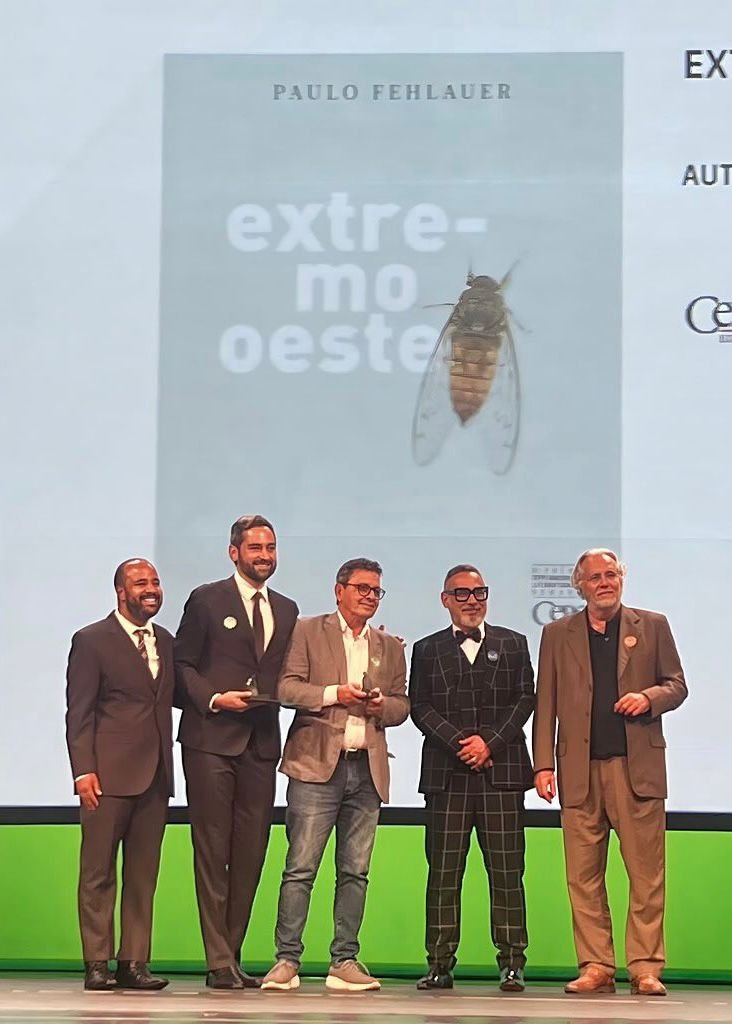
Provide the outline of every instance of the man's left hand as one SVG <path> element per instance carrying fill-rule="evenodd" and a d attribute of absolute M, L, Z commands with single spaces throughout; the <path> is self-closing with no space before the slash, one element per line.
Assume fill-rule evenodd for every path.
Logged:
<path fill-rule="evenodd" d="M 648 697 L 643 692 L 637 693 L 627 693 L 620 698 L 614 706 L 614 711 L 629 717 L 634 717 L 645 713 L 650 710 L 651 705 Z"/>
<path fill-rule="evenodd" d="M 471 769 L 480 770 L 490 758 L 490 749 L 481 737 L 477 734 L 461 739 L 460 742 L 462 749 L 458 755 L 459 759 L 469 766 Z"/>
<path fill-rule="evenodd" d="M 367 700 L 365 706 L 365 712 L 368 717 L 380 718 L 383 714 L 384 708 L 384 696 L 380 691 L 378 695 Z"/>

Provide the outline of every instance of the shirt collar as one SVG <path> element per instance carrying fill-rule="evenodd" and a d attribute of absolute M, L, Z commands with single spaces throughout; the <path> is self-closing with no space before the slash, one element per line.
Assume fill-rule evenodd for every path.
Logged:
<path fill-rule="evenodd" d="M 590 620 L 587 608 L 585 606 L 585 613 L 588 632 L 591 635 L 606 637 L 613 639 L 617 636 L 619 629 L 622 605 L 613 617 L 606 621 L 606 629 L 604 633 L 600 633 L 594 629 Z"/>
<path fill-rule="evenodd" d="M 481 643 L 485 636 L 485 623 L 484 621 L 479 624 L 478 628 L 480 633 L 481 639 Z M 458 631 L 463 631 L 453 623 L 452 626 L 452 630 L 454 637 Z"/>
<path fill-rule="evenodd" d="M 268 592 L 266 584 L 259 588 L 255 588 L 238 573 L 235 570 L 234 577 L 236 585 L 243 599 L 248 601 L 252 601 L 255 593 L 260 593 L 265 602 L 269 603 Z"/>
<path fill-rule="evenodd" d="M 136 640 L 135 634 L 139 629 L 150 635 L 154 635 L 152 625 L 150 621 L 143 627 L 140 626 L 132 622 L 119 612 L 119 610 L 115 610 L 114 614 L 117 620 L 127 634 Z"/>
<path fill-rule="evenodd" d="M 355 636 L 339 610 L 337 610 L 337 615 L 341 631 L 345 635 L 351 636 L 355 640 L 363 638 L 368 636 L 369 628 L 370 628 L 367 622 L 361 633 Z"/>

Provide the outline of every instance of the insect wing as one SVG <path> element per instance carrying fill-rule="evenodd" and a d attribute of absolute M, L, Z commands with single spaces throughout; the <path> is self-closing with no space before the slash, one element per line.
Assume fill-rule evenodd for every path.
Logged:
<path fill-rule="evenodd" d="M 450 371 L 452 356 L 452 344 L 453 322 L 451 315 L 440 334 L 421 384 L 413 421 L 412 443 L 414 459 L 418 465 L 426 465 L 433 461 L 439 452 L 456 418 L 451 402 L 450 391 Z"/>
<path fill-rule="evenodd" d="M 488 456 L 488 464 L 495 474 L 502 475 L 508 471 L 513 461 L 518 441 L 520 424 L 520 385 L 518 363 L 510 325 L 507 321 L 498 357 L 496 372 L 488 398 L 480 413 L 476 426 L 481 435 L 482 444 Z"/>

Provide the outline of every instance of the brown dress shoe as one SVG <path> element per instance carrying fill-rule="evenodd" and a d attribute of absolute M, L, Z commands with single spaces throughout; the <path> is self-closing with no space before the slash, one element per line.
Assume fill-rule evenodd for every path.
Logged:
<path fill-rule="evenodd" d="M 648 974 L 634 977 L 631 978 L 631 994 L 637 995 L 656 996 L 667 996 L 667 991 L 660 979 L 652 975 Z"/>
<path fill-rule="evenodd" d="M 615 992 L 614 976 L 598 966 L 591 965 L 581 972 L 580 976 L 566 985 L 564 991 L 569 994 L 580 994 L 611 993 Z"/>

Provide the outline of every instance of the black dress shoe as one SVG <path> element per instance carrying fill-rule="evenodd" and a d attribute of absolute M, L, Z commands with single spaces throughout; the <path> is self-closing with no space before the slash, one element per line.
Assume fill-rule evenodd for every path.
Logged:
<path fill-rule="evenodd" d="M 257 989 L 261 987 L 262 979 L 248 974 L 239 964 L 235 964 L 234 968 L 243 982 L 244 988 L 253 989 Z"/>
<path fill-rule="evenodd" d="M 84 965 L 85 969 L 84 983 L 83 987 L 85 991 L 96 991 L 94 992 L 112 991 L 116 986 L 116 981 L 109 969 L 107 961 L 85 961 Z"/>
<path fill-rule="evenodd" d="M 116 975 L 117 988 L 121 989 L 153 992 L 164 989 L 170 982 L 166 979 L 152 975 L 144 961 L 128 960 L 119 960 Z"/>
<path fill-rule="evenodd" d="M 206 987 L 214 990 L 223 991 L 243 990 L 246 986 L 236 966 L 233 965 L 225 967 L 211 970 L 208 971 L 206 979 Z"/>
<path fill-rule="evenodd" d="M 453 988 L 453 975 L 447 970 L 442 970 L 438 968 L 430 968 L 428 974 L 420 979 L 416 984 L 417 990 L 445 990 Z"/>
<path fill-rule="evenodd" d="M 499 990 L 506 992 L 523 992 L 525 988 L 525 983 L 522 969 L 518 968 L 503 967 L 500 973 Z"/>

